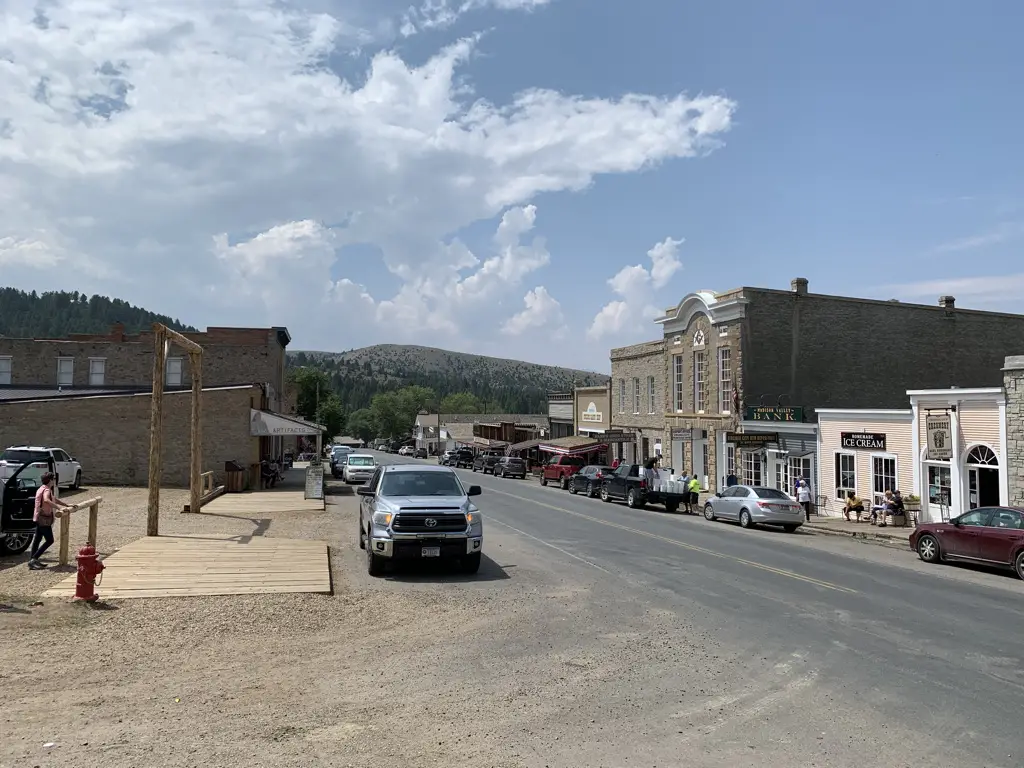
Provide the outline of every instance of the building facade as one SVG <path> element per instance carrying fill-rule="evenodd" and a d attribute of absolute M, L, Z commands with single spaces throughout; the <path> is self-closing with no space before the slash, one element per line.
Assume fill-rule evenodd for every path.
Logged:
<path fill-rule="evenodd" d="M 571 391 L 563 393 L 548 393 L 548 419 L 550 426 L 550 439 L 556 439 L 575 435 L 574 424 L 574 395 Z"/>
<path fill-rule="evenodd" d="M 665 345 L 660 341 L 653 341 L 611 350 L 611 400 L 610 431 L 631 434 L 633 440 L 615 443 L 612 449 L 612 457 L 631 463 L 641 462 L 652 456 L 665 454 L 667 444 L 665 426 L 665 386 L 666 382 Z"/>
<path fill-rule="evenodd" d="M 1003 370 L 1004 378 L 1003 384 L 1005 400 L 1005 422 L 1007 453 L 1006 461 L 1007 467 L 1007 482 L 1008 504 L 1024 507 L 1024 355 L 1006 357 Z"/>
<path fill-rule="evenodd" d="M 611 426 L 611 383 L 603 385 L 588 387 L 579 387 L 574 390 L 574 434 L 585 436 L 599 437 L 609 431 Z"/>

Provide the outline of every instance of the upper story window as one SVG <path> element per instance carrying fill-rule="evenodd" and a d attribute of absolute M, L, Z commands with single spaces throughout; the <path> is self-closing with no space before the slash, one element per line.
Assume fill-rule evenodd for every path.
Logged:
<path fill-rule="evenodd" d="M 720 347 L 718 351 L 719 386 L 719 409 L 722 414 L 730 414 L 732 409 L 733 388 L 731 350 L 729 347 Z"/>
<path fill-rule="evenodd" d="M 183 358 L 179 357 L 170 357 L 166 359 L 165 380 L 165 386 L 181 386 L 183 383 Z"/>
<path fill-rule="evenodd" d="M 13 360 L 10 356 L 0 357 L 0 385 L 10 385 L 12 382 Z"/>
<path fill-rule="evenodd" d="M 620 379 L 619 382 L 618 407 L 618 412 L 621 414 L 625 413 L 625 408 L 626 390 L 625 379 Z"/>
<path fill-rule="evenodd" d="M 634 377 L 633 382 L 633 412 L 635 415 L 640 413 L 641 407 L 641 385 L 639 377 Z"/>
<path fill-rule="evenodd" d="M 106 358 L 90 358 L 89 363 L 89 386 L 103 386 L 105 383 L 105 372 Z"/>
<path fill-rule="evenodd" d="M 72 386 L 74 378 L 74 359 L 69 357 L 61 357 L 57 359 L 57 386 Z"/>
<path fill-rule="evenodd" d="M 705 351 L 696 351 L 694 354 L 694 409 L 696 413 L 703 413 L 708 410 L 709 390 L 708 384 L 707 357 Z"/>
<path fill-rule="evenodd" d="M 647 380 L 648 400 L 648 414 L 656 414 L 656 380 L 654 376 L 649 376 Z"/>
<path fill-rule="evenodd" d="M 683 411 L 683 404 L 685 375 L 683 359 L 683 355 L 673 355 L 673 410 L 678 413 Z"/>

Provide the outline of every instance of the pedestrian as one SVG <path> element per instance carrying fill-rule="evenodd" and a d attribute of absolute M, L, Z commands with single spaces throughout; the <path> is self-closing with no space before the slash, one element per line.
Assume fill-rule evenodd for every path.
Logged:
<path fill-rule="evenodd" d="M 690 502 L 690 493 L 689 489 L 690 477 L 690 473 L 684 470 L 684 473 L 680 480 L 682 491 L 684 508 L 684 512 L 691 513 Z"/>
<path fill-rule="evenodd" d="M 619 458 L 615 458 L 611 466 L 612 470 L 617 469 L 620 463 L 620 459 Z"/>
<path fill-rule="evenodd" d="M 701 484 L 696 475 L 696 473 L 694 473 L 689 482 L 689 500 L 692 510 L 695 512 L 699 510 L 699 492 L 701 488 Z"/>
<path fill-rule="evenodd" d="M 797 490 L 797 500 L 805 510 L 806 521 L 810 522 L 811 510 L 811 494 L 809 486 L 805 479 L 800 479 Z"/>
<path fill-rule="evenodd" d="M 70 509 L 71 505 L 66 504 L 54 495 L 53 486 L 55 479 L 53 473 L 47 472 L 42 475 L 40 488 L 36 491 L 33 521 L 36 525 L 35 533 L 33 539 L 28 567 L 33 570 L 43 569 L 47 566 L 40 561 L 41 555 L 54 543 L 54 537 L 52 529 L 55 519 L 62 517 L 61 509 Z"/>
<path fill-rule="evenodd" d="M 658 460 L 657 457 L 649 457 L 644 464 L 644 474 L 649 490 L 653 490 L 657 474 L 655 468 Z"/>

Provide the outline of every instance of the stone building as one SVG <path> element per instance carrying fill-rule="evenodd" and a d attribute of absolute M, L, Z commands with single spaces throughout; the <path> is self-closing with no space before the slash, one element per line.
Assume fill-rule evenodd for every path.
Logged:
<path fill-rule="evenodd" d="M 611 403 L 610 428 L 612 432 L 623 432 L 633 435 L 633 441 L 616 443 L 612 448 L 612 457 L 631 463 L 641 462 L 654 455 L 660 455 L 664 452 L 665 440 L 666 386 L 665 345 L 662 341 L 653 341 L 611 350 Z"/>
<path fill-rule="evenodd" d="M 937 306 L 809 293 L 807 279 L 796 278 L 788 290 L 744 287 L 721 293 L 702 291 L 688 295 L 656 321 L 662 328 L 662 340 L 647 343 L 663 347 L 662 374 L 665 395 L 661 428 L 672 467 L 695 470 L 710 491 L 720 487 L 731 470 L 743 477 L 786 478 L 790 451 L 783 445 L 738 438 L 748 425 L 765 420 L 816 422 L 814 408 L 906 408 L 908 388 L 934 389 L 990 387 L 1000 379 L 1005 356 L 1019 350 L 1024 328 L 1024 316 L 957 308 L 953 297 L 941 296 Z M 649 348 L 645 344 L 612 351 L 613 387 L 628 389 L 632 381 L 655 375 L 652 357 L 627 351 Z M 789 433 L 806 445 L 808 428 L 792 428 Z M 816 474 L 818 468 L 801 465 L 800 474 Z M 614 418 L 627 422 L 636 415 L 614 413 Z M 656 413 L 644 421 L 656 430 Z"/>
<path fill-rule="evenodd" d="M 1003 371 L 1003 386 L 1005 394 L 1005 420 L 1008 490 L 1008 504 L 1024 507 L 1024 355 L 1006 356 Z"/>

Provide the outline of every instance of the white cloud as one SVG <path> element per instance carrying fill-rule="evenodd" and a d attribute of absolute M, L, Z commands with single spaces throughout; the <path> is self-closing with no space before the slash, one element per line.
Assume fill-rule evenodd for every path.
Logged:
<path fill-rule="evenodd" d="M 196 324 L 286 323 L 300 346 L 326 348 L 400 339 L 470 349 L 499 332 L 506 292 L 553 258 L 533 229 L 538 210 L 529 203 L 542 193 L 584 189 L 602 174 L 633 173 L 674 158 L 695 157 L 717 147 L 736 106 L 725 97 L 627 95 L 614 99 L 577 97 L 543 89 L 527 90 L 498 105 L 472 93 L 466 75 L 477 44 L 473 38 L 456 41 L 415 67 L 392 50 L 378 50 L 358 83 L 338 76 L 337 60 L 377 39 L 397 17 L 370 17 L 364 0 L 113 0 L 52 0 L 41 6 L 21 0 L 6 3 L 0 44 L 0 233 L 0 282 L 30 289 L 69 289 L 113 295 Z M 372 270 L 346 261 L 347 245 L 375 245 L 398 286 L 391 296 L 374 297 L 363 286 Z M 470 224 L 502 216 L 493 247 L 479 258 L 451 236 Z M 451 3 L 460 13 L 485 4 L 510 10 L 521 2 Z M 670 259 L 652 267 L 652 280 L 666 280 L 673 270 Z M 336 321 L 348 322 L 352 332 L 340 342 Z"/>
<path fill-rule="evenodd" d="M 560 303 L 552 297 L 544 286 L 538 286 L 524 296 L 524 309 L 507 320 L 503 327 L 503 332 L 508 335 L 519 336 L 531 330 L 543 329 L 545 340 L 556 340 L 563 337 L 567 332 L 563 313 Z"/>
<path fill-rule="evenodd" d="M 1004 222 L 988 230 L 974 235 L 960 238 L 943 243 L 935 247 L 935 253 L 954 253 L 977 250 L 1009 241 L 1024 236 L 1024 222 Z"/>
<path fill-rule="evenodd" d="M 647 255 L 651 262 L 649 269 L 639 265 L 625 266 L 607 282 L 619 299 L 610 302 L 599 310 L 587 331 L 588 337 L 594 340 L 640 330 L 646 322 L 652 320 L 660 314 L 655 301 L 657 292 L 668 285 L 671 279 L 683 266 L 677 255 L 684 240 L 668 237 L 648 250 Z"/>
<path fill-rule="evenodd" d="M 515 10 L 533 10 L 549 4 L 552 0 L 423 0 L 419 6 L 410 6 L 403 15 L 399 33 L 407 37 L 422 31 L 445 28 L 452 25 L 462 16 L 470 12 L 490 8 L 506 11 Z"/>
<path fill-rule="evenodd" d="M 973 308 L 1019 312 L 1020 297 L 1024 290 L 1024 273 L 1015 274 L 945 278 L 904 284 L 882 286 L 873 292 L 923 303 L 937 304 L 939 296 L 951 295 L 955 297 L 957 306 L 967 308 Z"/>

